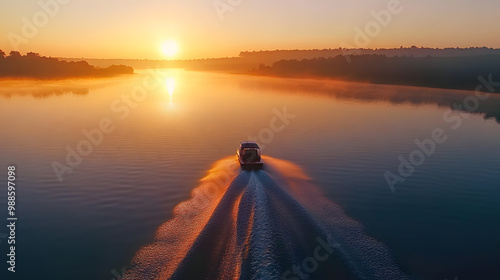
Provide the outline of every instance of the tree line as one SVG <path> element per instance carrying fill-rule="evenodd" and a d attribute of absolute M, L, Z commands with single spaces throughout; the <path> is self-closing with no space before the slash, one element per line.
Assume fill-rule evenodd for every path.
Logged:
<path fill-rule="evenodd" d="M 99 68 L 91 65 L 85 61 L 73 61 L 69 62 L 64 60 L 60 60 L 56 58 L 40 56 L 38 53 L 30 52 L 23 56 L 19 51 L 11 51 L 8 56 L 4 51 L 0 50 L 0 77 L 24 78 L 52 79 L 82 77 L 101 77 L 118 75 L 123 74 L 130 74 L 134 73 L 133 67 L 122 65 L 112 65 L 106 68 Z"/>
<path fill-rule="evenodd" d="M 500 55 L 471 56 L 457 57 L 414 57 L 402 56 L 388 57 L 384 55 L 359 55 L 347 56 L 339 55 L 334 57 L 297 60 L 280 60 L 269 66 L 262 65 L 249 72 L 254 74 L 287 77 L 312 78 L 329 78 L 385 84 L 394 84 L 456 89 L 474 89 L 478 84 L 478 78 L 481 74 L 484 78 L 492 74 L 493 80 L 500 80 Z"/>

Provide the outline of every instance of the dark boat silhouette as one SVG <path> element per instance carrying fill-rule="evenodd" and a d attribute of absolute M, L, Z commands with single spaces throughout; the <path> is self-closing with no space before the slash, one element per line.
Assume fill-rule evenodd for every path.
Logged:
<path fill-rule="evenodd" d="M 263 166 L 263 162 L 261 157 L 261 153 L 258 144 L 252 141 L 245 141 L 241 142 L 236 152 L 238 160 L 243 170 L 244 169 L 261 169 Z"/>

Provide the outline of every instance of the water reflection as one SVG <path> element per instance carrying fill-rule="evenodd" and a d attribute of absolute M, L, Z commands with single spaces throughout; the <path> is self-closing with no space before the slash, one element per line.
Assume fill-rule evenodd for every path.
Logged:
<path fill-rule="evenodd" d="M 474 89 L 469 90 L 471 91 L 439 89 L 416 87 L 369 84 L 339 81 L 284 79 L 269 78 L 258 81 L 247 79 L 242 79 L 240 85 L 243 89 L 253 89 L 261 92 L 274 91 L 290 94 L 297 94 L 318 95 L 327 96 L 342 100 L 353 101 L 378 102 L 382 101 L 394 104 L 408 103 L 417 105 L 426 104 L 435 104 L 441 107 L 446 107 L 456 110 L 466 111 L 477 114 L 482 114 L 485 119 L 494 119 L 500 124 L 500 94 L 492 94 L 485 100 L 481 100 L 476 104 L 470 101 L 470 97 L 474 97 Z M 474 106 L 474 110 L 466 110 L 464 108 Z"/>
<path fill-rule="evenodd" d="M 175 90 L 175 87 L 176 83 L 174 78 L 173 77 L 169 77 L 165 80 L 165 84 L 168 94 L 169 94 L 169 98 L 170 104 L 171 106 L 173 103 L 173 99 L 172 97 Z"/>
<path fill-rule="evenodd" d="M 184 207 L 176 208 L 176 219 L 185 218 L 186 227 L 171 228 L 180 224 L 169 223 L 159 229 L 160 234 L 153 244 L 151 239 L 159 225 L 170 219 L 175 205 L 186 199 L 198 179 L 214 160 L 234 153 L 235 143 L 268 129 L 274 116 L 273 109 L 298 115 L 284 130 L 275 133 L 272 143 L 266 144 L 265 154 L 295 162 L 310 174 L 329 200 L 340 203 L 349 215 L 361 222 L 369 234 L 386 244 L 401 267 L 422 279 L 444 279 L 467 264 L 471 267 L 489 269 L 491 277 L 500 273 L 493 261 L 500 248 L 499 200 L 500 132 L 496 124 L 472 117 L 454 132 L 439 118 L 444 110 L 452 103 L 453 98 L 460 101 L 471 93 L 464 92 L 366 84 L 266 78 L 197 72 L 159 70 L 157 86 L 134 108 L 122 101 L 138 86 L 142 86 L 146 71 L 124 78 L 79 81 L 36 82 L 8 87 L 0 81 L 0 92 L 12 93 L 12 100 L 0 97 L 0 127 L 9 133 L 0 133 L 0 166 L 16 163 L 23 172 L 24 233 L 37 232 L 39 237 L 19 250 L 19 255 L 26 256 L 33 269 L 20 271 L 22 279 L 106 279 L 112 269 L 127 266 L 135 253 L 144 244 L 151 244 L 153 250 L 144 254 L 153 261 L 144 263 L 152 269 L 169 270 L 166 266 L 154 265 L 168 257 L 181 262 L 184 256 L 160 248 L 178 244 L 186 253 L 213 212 Z M 250 206 L 258 202 L 252 195 L 263 194 L 273 200 L 246 213 L 269 213 L 274 222 L 259 233 L 242 220 L 239 236 L 251 238 L 273 233 L 278 241 L 300 231 L 315 237 L 308 242 L 300 242 L 301 234 L 291 244 L 309 246 L 308 257 L 315 251 L 317 232 L 297 220 L 305 211 L 298 212 L 276 191 L 289 186 L 295 200 L 311 198 L 311 187 L 298 184 L 266 184 L 269 188 L 256 187 L 258 182 L 272 182 L 267 176 L 255 174 L 254 183 L 233 186 L 249 186 L 247 195 L 232 205 Z M 391 194 L 383 175 L 386 170 L 397 170 L 400 152 L 406 157 L 416 147 L 414 140 L 427 138 L 435 127 L 448 128 L 449 138 L 395 193 Z M 53 161 L 67 162 L 68 147 L 77 152 L 79 143 L 90 140 L 82 133 L 85 129 L 97 137 L 102 118 L 110 118 L 117 129 L 103 135 L 101 141 L 62 184 L 58 182 L 51 165 Z M 90 93 L 81 98 L 69 94 L 42 99 L 16 95 L 21 87 L 41 90 L 57 83 L 58 87 L 90 88 Z M 213 239 L 201 236 L 205 249 L 221 244 L 220 235 L 232 242 L 236 234 L 218 235 Z M 56 262 L 64 262 L 71 257 L 71 265 L 55 272 L 44 268 Z M 314 195 L 314 205 L 302 200 L 300 205 L 317 206 L 318 211 L 328 211 Z M 289 165 L 275 164 L 288 172 L 271 173 L 299 176 Z M 110 106 L 116 99 L 126 108 L 115 113 Z M 232 208 L 226 208 L 219 212 L 233 219 Z M 167 100 L 175 90 L 175 105 L 169 105 Z M 221 223 L 229 230 L 239 229 L 228 223 Z M 256 244 L 271 239 L 261 238 L 247 244 Z M 268 250 L 249 251 L 249 257 Z M 206 260 L 213 260 L 217 254 L 211 251 Z M 296 261 L 301 263 L 306 257 L 301 252 Z M 490 106 L 495 106 L 496 96 L 488 100 Z M 212 192 L 215 201 L 224 195 Z M 417 111 L 407 104 L 421 104 Z M 43 258 L 49 249 L 52 258 Z M 218 180 L 227 180 L 229 172 Z M 249 178 L 243 173 L 239 180 Z M 127 108 L 130 112 L 121 120 Z M 229 255 L 219 255 L 227 260 Z"/>
<path fill-rule="evenodd" d="M 12 88 L 6 87 L 7 88 L 2 87 L 0 90 L 0 96 L 6 98 L 10 98 L 14 96 L 31 96 L 37 99 L 45 99 L 50 97 L 66 95 L 67 94 L 82 95 L 87 95 L 90 89 L 87 87 L 70 87 L 66 86 L 60 87 L 54 86 L 56 87 L 42 88 L 33 88 L 29 87 L 25 88 L 18 88 L 13 92 Z"/>
<path fill-rule="evenodd" d="M 177 205 L 174 210 L 174 217 L 158 228 L 155 243 L 138 250 L 123 279 L 296 279 L 292 269 L 301 264 L 310 279 L 408 279 L 394 262 L 387 247 L 367 235 L 360 224 L 346 215 L 341 207 L 327 199 L 300 167 L 290 162 L 264 156 L 265 165 L 262 170 L 252 171 L 241 170 L 233 155 L 217 162 L 192 192 L 191 199 Z M 307 269 L 306 261 L 312 262 L 316 269 Z M 310 257 L 314 251 L 316 260 Z"/>
<path fill-rule="evenodd" d="M 6 79 L 0 80 L 0 97 L 9 98 L 17 96 L 30 96 L 39 99 L 44 99 L 52 97 L 58 97 L 72 94 L 81 96 L 86 95 L 92 90 L 103 88 L 122 82 L 129 78 L 119 77 L 114 78 L 98 79 L 82 79 L 76 80 L 72 79 L 52 81 L 29 80 L 29 79 L 24 80 Z"/>

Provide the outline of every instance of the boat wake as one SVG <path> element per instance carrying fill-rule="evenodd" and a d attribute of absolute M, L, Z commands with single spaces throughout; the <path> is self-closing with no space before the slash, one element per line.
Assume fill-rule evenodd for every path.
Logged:
<path fill-rule="evenodd" d="M 409 279 L 398 268 L 386 247 L 364 233 L 361 225 L 347 216 L 340 207 L 323 196 L 320 191 L 300 168 L 292 163 L 264 156 L 265 165 L 262 170 L 247 171 L 239 169 L 239 164 L 231 157 L 217 162 L 207 175 L 193 191 L 191 199 L 176 206 L 173 219 L 160 226 L 154 242 L 138 251 L 123 279 L 332 279 Z"/>

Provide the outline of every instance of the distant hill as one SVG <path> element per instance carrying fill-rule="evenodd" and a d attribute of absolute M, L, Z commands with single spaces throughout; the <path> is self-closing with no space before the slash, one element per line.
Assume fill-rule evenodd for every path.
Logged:
<path fill-rule="evenodd" d="M 182 68 L 187 70 L 206 71 L 300 78 L 328 78 L 384 84 L 394 84 L 455 89 L 474 89 L 479 75 L 485 77 L 492 75 L 496 80 L 500 80 L 500 49 L 495 49 L 483 47 L 434 49 L 430 48 L 418 48 L 414 46 L 409 48 L 385 49 L 343 49 L 303 50 L 284 50 L 241 52 L 239 57 L 184 60 L 166 60 L 86 59 L 67 59 L 43 57 L 36 53 L 30 52 L 24 56 L 13 50 L 8 56 L 0 49 L 0 77 L 15 78 L 56 79 L 83 77 L 107 77 L 117 75 L 134 73 L 134 69 L 126 64 L 139 68 Z"/>
<path fill-rule="evenodd" d="M 106 77 L 124 74 L 133 74 L 135 70 L 131 67 L 123 65 L 112 65 L 105 68 L 99 68 L 91 65 L 85 61 L 67 61 L 49 57 L 43 57 L 36 53 L 30 52 L 23 56 L 18 51 L 12 51 L 7 57 L 4 52 L 0 50 L 0 77 L 9 78 L 24 78 L 47 79 L 58 79 L 84 77 Z"/>
<path fill-rule="evenodd" d="M 494 55 L 495 54 L 500 55 L 500 49 L 496 49 L 484 47 L 458 48 L 445 48 L 441 49 L 437 48 L 430 48 L 411 46 L 413 47 L 405 47 L 386 49 L 345 49 L 341 48 L 335 49 L 323 49 L 301 50 L 285 50 L 263 51 L 246 51 L 239 53 L 241 58 L 254 60 L 267 64 L 282 60 L 298 59 L 297 60 L 317 58 L 322 57 L 326 58 L 341 55 L 347 56 L 354 55 L 369 55 L 371 54 L 384 55 L 388 57 L 402 56 L 415 57 L 424 57 L 428 56 L 435 57 L 451 57 L 474 56 Z"/>
<path fill-rule="evenodd" d="M 140 59 L 118 59 L 62 58 L 62 59 L 75 62 L 84 60 L 95 66 L 102 67 L 106 67 L 116 64 L 124 64 L 132 66 L 136 69 L 158 68 L 182 68 L 187 70 L 208 71 L 215 71 L 231 73 L 245 73 L 250 70 L 258 68 L 260 64 L 270 65 L 280 60 L 289 60 L 294 59 L 298 60 L 318 58 L 322 57 L 325 58 L 334 57 L 338 55 L 356 55 L 373 54 L 384 55 L 388 57 L 402 56 L 413 57 L 460 57 L 469 56 L 500 55 L 500 49 L 495 49 L 483 47 L 434 49 L 434 48 L 401 47 L 394 49 L 340 49 L 286 50 L 262 51 L 245 51 L 240 53 L 238 57 L 213 58 L 182 60 L 162 60 Z"/>

